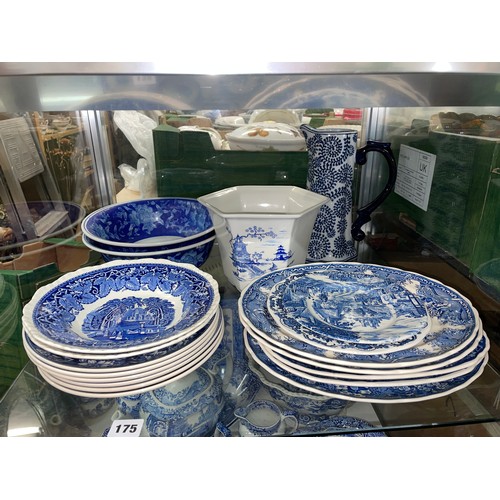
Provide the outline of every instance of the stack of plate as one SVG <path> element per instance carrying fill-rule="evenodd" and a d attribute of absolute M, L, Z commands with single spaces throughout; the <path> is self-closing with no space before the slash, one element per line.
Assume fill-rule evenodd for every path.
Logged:
<path fill-rule="evenodd" d="M 117 397 L 149 391 L 167 384 L 188 374 L 206 362 L 219 346 L 225 330 L 217 282 L 208 274 L 189 264 L 183 264 L 161 259 L 139 259 L 131 261 L 115 261 L 101 265 L 88 267 L 66 274 L 54 282 L 39 289 L 23 310 L 23 341 L 26 352 L 46 381 L 62 391 L 85 397 Z"/>
<path fill-rule="evenodd" d="M 414 402 L 443 396 L 467 386 L 481 374 L 488 360 L 489 341 L 482 327 L 478 313 L 467 298 L 443 283 L 419 274 L 384 266 L 355 263 L 316 263 L 296 266 L 271 272 L 258 278 L 243 291 L 238 302 L 240 320 L 245 328 L 244 337 L 246 348 L 252 359 L 271 374 L 295 386 L 317 394 L 350 400 L 380 403 Z"/>

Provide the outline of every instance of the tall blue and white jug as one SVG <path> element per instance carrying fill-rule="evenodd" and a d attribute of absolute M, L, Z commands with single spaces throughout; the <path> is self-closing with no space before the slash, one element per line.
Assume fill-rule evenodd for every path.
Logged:
<path fill-rule="evenodd" d="M 347 261 L 354 260 L 358 257 L 354 241 L 361 241 L 366 235 L 360 228 L 369 221 L 371 214 L 387 197 L 394 187 L 397 171 L 397 164 L 389 143 L 369 140 L 364 147 L 357 149 L 357 130 L 330 128 L 315 129 L 303 123 L 300 128 L 306 140 L 308 159 L 307 189 L 328 197 L 329 201 L 321 207 L 314 223 L 307 254 L 307 262 L 328 261 Z M 362 165 L 366 163 L 368 151 L 382 154 L 389 168 L 388 180 L 382 192 L 372 201 L 358 210 L 356 220 L 352 223 L 354 164 Z"/>

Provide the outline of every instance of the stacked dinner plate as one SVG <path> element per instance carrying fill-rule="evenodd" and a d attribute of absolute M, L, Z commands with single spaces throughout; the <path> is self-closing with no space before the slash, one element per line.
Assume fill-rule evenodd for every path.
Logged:
<path fill-rule="evenodd" d="M 348 400 L 381 403 L 414 402 L 443 396 L 467 386 L 481 374 L 488 360 L 489 340 L 482 327 L 478 313 L 467 298 L 443 283 L 416 273 L 378 265 L 354 263 L 312 263 L 273 271 L 258 278 L 242 291 L 238 304 L 240 319 L 245 328 L 244 339 L 249 356 L 269 373 L 295 386 L 314 393 Z"/>
<path fill-rule="evenodd" d="M 208 274 L 189 264 L 184 264 L 162 259 L 139 259 L 135 260 L 118 260 L 68 273 L 49 285 L 41 287 L 23 309 L 23 341 L 26 352 L 46 381 L 53 386 L 65 392 L 84 397 L 118 397 L 150 391 L 187 375 L 206 362 L 220 345 L 224 331 L 224 325 L 217 282 Z"/>

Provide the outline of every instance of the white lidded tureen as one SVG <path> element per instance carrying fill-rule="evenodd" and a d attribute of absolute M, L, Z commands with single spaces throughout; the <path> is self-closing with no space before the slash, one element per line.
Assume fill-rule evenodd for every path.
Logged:
<path fill-rule="evenodd" d="M 240 127 L 233 131 L 226 134 L 226 138 L 229 144 L 230 150 L 257 151 L 305 151 L 306 147 L 305 138 L 298 128 L 292 125 L 270 121 L 264 121 L 262 122 L 256 122 Z"/>

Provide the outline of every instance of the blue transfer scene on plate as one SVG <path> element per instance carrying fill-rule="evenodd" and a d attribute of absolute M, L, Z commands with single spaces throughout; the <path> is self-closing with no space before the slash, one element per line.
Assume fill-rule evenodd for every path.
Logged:
<path fill-rule="evenodd" d="M 192 329 L 200 328 L 212 318 L 218 307 L 220 297 L 215 280 L 193 266 L 159 259 L 139 259 L 134 261 L 118 261 L 81 269 L 67 274 L 58 280 L 39 289 L 24 309 L 23 323 L 33 341 L 50 342 L 85 349 L 133 349 L 137 346 L 150 345 L 174 338 Z"/>
<path fill-rule="evenodd" d="M 349 273 L 336 270 L 316 272 L 306 269 L 288 277 L 273 287 L 268 297 L 268 308 L 275 321 L 286 330 L 327 343 L 329 339 L 372 344 L 393 344 L 397 341 L 415 339 L 416 344 L 430 329 L 430 319 L 422 302 L 401 284 L 388 280 L 372 271 L 368 273 Z"/>
<path fill-rule="evenodd" d="M 411 366 L 439 360 L 458 351 L 475 338 L 479 327 L 479 317 L 468 300 L 457 292 L 439 282 L 421 275 L 378 265 L 352 263 L 313 263 L 289 268 L 273 272 L 258 278 L 243 291 L 239 299 L 239 310 L 242 321 L 256 333 L 270 342 L 287 348 L 293 352 L 306 353 L 321 360 L 328 359 L 341 363 L 373 367 L 389 364 L 394 367 Z M 337 269 L 360 273 L 372 270 L 387 279 L 414 287 L 413 293 L 425 307 L 431 319 L 432 329 L 419 343 L 411 347 L 398 350 L 389 345 L 386 352 L 372 353 L 374 345 L 354 343 L 358 350 L 352 352 L 352 345 L 347 342 L 339 342 L 326 346 L 319 346 L 298 335 L 284 334 L 274 320 L 267 307 L 268 296 L 273 287 L 289 276 L 297 272 L 302 266 L 312 270 L 332 272 Z M 358 352 L 364 346 L 368 347 L 366 352 Z"/>

